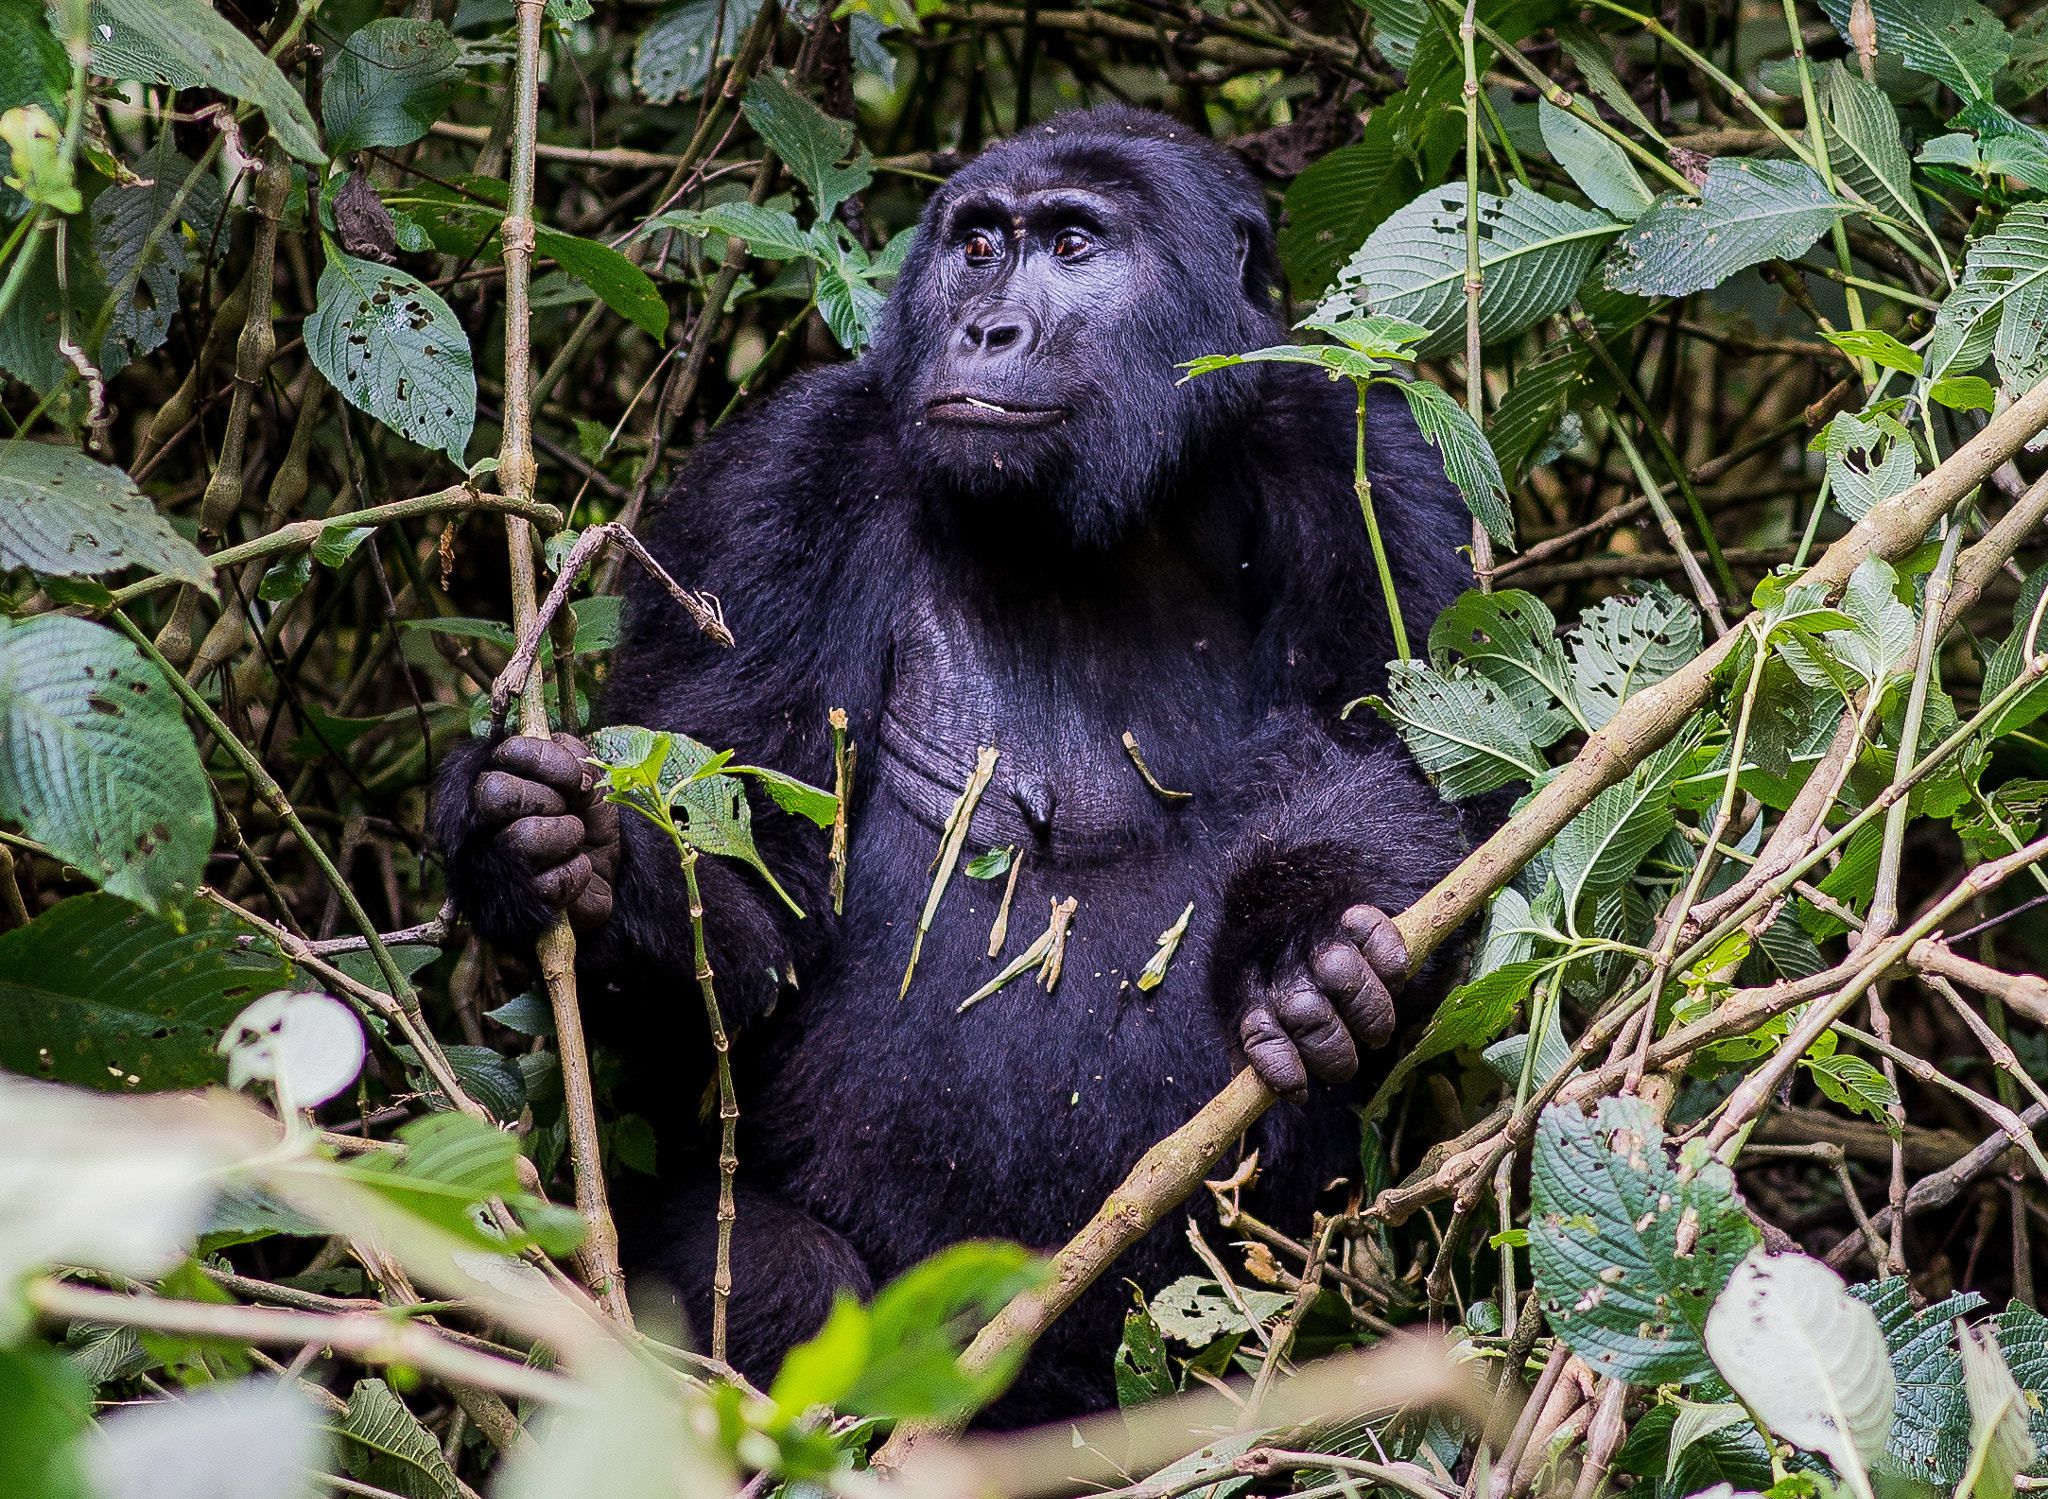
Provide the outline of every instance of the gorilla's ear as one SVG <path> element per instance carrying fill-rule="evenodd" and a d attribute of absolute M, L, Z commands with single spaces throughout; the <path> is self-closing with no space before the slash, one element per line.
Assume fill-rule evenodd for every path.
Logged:
<path fill-rule="evenodd" d="M 1277 273 L 1270 225 L 1239 216 L 1233 222 L 1236 245 L 1238 280 L 1248 301 L 1262 313 L 1270 313 L 1277 288 Z"/>

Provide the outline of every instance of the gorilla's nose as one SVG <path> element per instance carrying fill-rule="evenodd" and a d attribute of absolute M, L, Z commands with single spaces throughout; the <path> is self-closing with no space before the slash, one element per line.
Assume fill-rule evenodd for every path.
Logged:
<path fill-rule="evenodd" d="M 985 358 L 998 358 L 1027 352 L 1034 341 L 1032 323 L 1020 312 L 1006 311 L 966 322 L 961 329 L 961 354 L 970 359 L 978 355 Z"/>

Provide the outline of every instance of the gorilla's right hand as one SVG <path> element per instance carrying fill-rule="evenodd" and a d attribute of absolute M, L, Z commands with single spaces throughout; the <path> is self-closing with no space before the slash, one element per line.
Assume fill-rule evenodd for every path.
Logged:
<path fill-rule="evenodd" d="M 548 740 L 509 736 L 497 746 L 472 787 L 472 810 L 483 829 L 495 828 L 492 841 L 512 865 L 529 875 L 534 893 L 550 907 L 567 910 L 573 929 L 584 933 L 605 924 L 611 913 L 619 846 L 618 806 L 605 800 L 596 769 L 585 763 L 585 746 L 573 736 L 557 732 Z"/>

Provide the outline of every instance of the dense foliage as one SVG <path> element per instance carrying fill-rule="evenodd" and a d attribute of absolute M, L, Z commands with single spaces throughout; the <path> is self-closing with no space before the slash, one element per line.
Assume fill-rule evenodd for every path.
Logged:
<path fill-rule="evenodd" d="M 9 1496 L 808 1493 L 862 1488 L 895 1463 L 932 1492 L 1452 1494 L 1951 1491 L 2008 1499 L 2048 1443 L 2048 1322 L 2036 1308 L 2047 1108 L 2047 587 L 2036 442 L 2048 426 L 2048 11 L 1962 0 L 1673 0 L 1656 12 L 1546 0 L 1107 0 L 1073 10 L 944 1 L 399 1 L 0 0 L 0 1372 L 0 1486 Z M 529 954 L 491 951 L 446 914 L 424 804 L 435 764 L 492 721 L 587 728 L 641 512 L 705 432 L 806 364 L 851 357 L 868 342 L 928 184 L 1034 118 L 1110 98 L 1161 107 L 1234 146 L 1271 187 L 1298 346 L 1214 355 L 1303 362 L 1402 392 L 1472 508 L 1474 589 L 1437 620 L 1404 617 L 1380 562 L 1401 648 L 1380 713 L 1451 800 L 1514 787 L 1515 819 L 1399 925 L 1418 956 L 1484 913 L 1467 974 L 1361 1113 L 1359 1165 L 1303 1243 L 1244 1210 L 1256 1158 L 1215 1157 L 1273 1099 L 1243 1078 L 1141 1167 L 1108 1222 L 1169 1221 L 1203 1192 L 1229 1240 L 1198 1243 L 1211 1275 L 1138 1290 L 1116 1366 L 1126 1418 L 1001 1448 L 943 1437 L 1000 1390 L 1036 1327 L 1112 1263 L 1117 1228 L 1039 1261 L 1008 1245 L 959 1246 L 833 1318 L 759 1391 L 620 1294 L 605 1181 L 658 1167 L 651 1129 L 611 1100 L 618 1060 L 582 1040 L 566 925 Z M 845 839 L 837 792 L 629 726 L 594 741 L 616 799 L 665 828 L 682 859 L 758 859 L 743 785 Z M 718 1075 L 676 1078 L 732 1156 L 731 1040 L 706 980 Z M 1003 876 L 1003 851 L 963 848 L 964 819 L 936 878 Z M 1186 914 L 1144 975 L 1166 975 Z"/>

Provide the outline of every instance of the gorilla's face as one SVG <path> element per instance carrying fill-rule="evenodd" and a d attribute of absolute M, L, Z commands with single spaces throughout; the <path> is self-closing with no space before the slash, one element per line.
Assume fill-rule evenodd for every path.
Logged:
<path fill-rule="evenodd" d="M 1163 133 L 1172 123 L 1133 111 L 1101 111 L 1056 122 L 987 154 L 932 201 L 892 301 L 877 353 L 891 374 L 903 454 L 928 491 L 971 521 L 1059 519 L 1076 542 L 1106 544 L 1163 497 L 1244 410 L 1252 382 L 1214 377 L 1182 387 L 1177 363 L 1208 353 L 1238 351 L 1273 337 L 1270 237 L 1254 183 L 1205 142 L 1186 146 Z"/>

